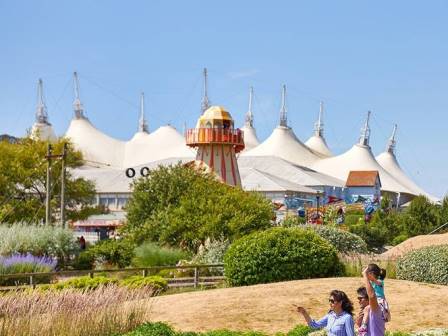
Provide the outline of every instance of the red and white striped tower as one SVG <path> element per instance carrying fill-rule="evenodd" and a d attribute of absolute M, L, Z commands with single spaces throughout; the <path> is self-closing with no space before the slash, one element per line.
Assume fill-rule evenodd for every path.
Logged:
<path fill-rule="evenodd" d="M 186 130 L 186 142 L 188 146 L 197 148 L 197 153 L 196 160 L 200 161 L 206 164 L 215 174 L 219 176 L 224 183 L 235 186 L 241 186 L 241 181 L 237 163 L 236 154 L 244 149 L 244 145 L 243 132 L 239 129 L 234 129 L 234 122 L 229 112 L 220 106 L 211 106 L 201 115 L 197 123 L 196 128 Z"/>

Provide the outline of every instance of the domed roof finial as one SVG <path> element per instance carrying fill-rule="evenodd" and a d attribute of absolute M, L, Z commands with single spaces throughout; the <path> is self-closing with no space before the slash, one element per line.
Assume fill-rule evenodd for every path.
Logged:
<path fill-rule="evenodd" d="M 251 85 L 250 89 L 249 100 L 249 107 L 245 117 L 245 126 L 248 127 L 253 127 L 253 117 L 252 108 L 253 92 L 253 88 Z"/>
<path fill-rule="evenodd" d="M 320 108 L 318 117 L 318 121 L 315 124 L 315 135 L 321 137 L 323 137 L 323 132 L 324 130 L 323 125 L 324 127 L 323 120 L 323 114 L 324 108 L 324 104 L 321 100 L 320 104 Z"/>
<path fill-rule="evenodd" d="M 280 112 L 280 126 L 287 127 L 287 117 L 286 98 L 286 85 L 283 85 L 282 90 L 282 100 Z"/>
<path fill-rule="evenodd" d="M 392 154 L 394 154 L 396 146 L 396 138 L 397 124 L 394 124 L 393 131 L 391 136 L 389 139 L 386 149 L 386 151 Z"/>
<path fill-rule="evenodd" d="M 366 146 L 369 146 L 370 130 L 369 123 L 371 112 L 372 111 L 368 111 L 366 120 L 364 126 L 361 130 L 361 134 L 359 142 L 359 144 Z"/>
<path fill-rule="evenodd" d="M 78 75 L 76 71 L 73 73 L 74 79 L 74 87 L 75 99 L 73 103 L 73 106 L 75 114 L 75 118 L 78 119 L 83 119 L 85 118 L 84 113 L 84 109 L 82 104 L 80 100 L 79 88 L 79 84 Z"/>
<path fill-rule="evenodd" d="M 204 68 L 203 71 L 204 80 L 203 91 L 203 96 L 201 104 L 201 111 L 202 113 L 210 107 L 210 102 L 208 97 L 208 93 L 207 73 L 207 68 Z"/>
<path fill-rule="evenodd" d="M 42 79 L 39 79 L 38 84 L 38 99 L 36 111 L 36 122 L 38 123 L 50 125 L 49 121 L 48 120 L 47 108 L 44 102 L 43 95 L 43 83 Z"/>
<path fill-rule="evenodd" d="M 138 130 L 140 132 L 148 133 L 148 126 L 145 117 L 144 112 L 144 92 L 141 93 L 140 106 L 140 114 Z"/>

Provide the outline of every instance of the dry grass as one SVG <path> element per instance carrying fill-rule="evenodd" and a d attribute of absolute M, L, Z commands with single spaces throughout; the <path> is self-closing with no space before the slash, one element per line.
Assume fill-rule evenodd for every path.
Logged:
<path fill-rule="evenodd" d="M 256 330 L 274 334 L 278 331 L 286 332 L 291 329 L 297 324 L 305 322 L 291 308 L 293 304 L 299 304 L 307 307 L 313 317 L 318 318 L 324 315 L 328 309 L 328 293 L 333 289 L 339 289 L 345 291 L 355 302 L 356 290 L 362 283 L 360 278 L 332 278 L 330 279 L 314 279 L 244 287 L 210 290 L 202 292 L 194 292 L 151 298 L 151 319 L 155 321 L 165 321 L 182 331 L 202 331 L 219 329 L 246 330 Z M 398 280 L 390 280 L 386 281 L 386 294 L 391 305 L 392 313 L 392 321 L 386 325 L 388 330 L 413 331 L 437 327 L 448 327 L 448 286 L 431 285 Z M 357 302 L 354 309 L 358 309 Z"/>
<path fill-rule="evenodd" d="M 90 291 L 68 290 L 43 292 L 39 290 L 12 292 L 0 296 L 0 335 L 8 336 L 49 335 L 86 336 L 109 335 L 130 330 L 147 320 L 147 298 L 153 294 L 149 289 L 136 290 L 130 290 L 122 287 L 109 286 Z"/>
<path fill-rule="evenodd" d="M 423 235 L 412 237 L 392 248 L 386 252 L 380 255 L 381 258 L 389 259 L 393 258 L 397 258 L 410 251 L 418 249 L 423 247 L 435 245 L 448 245 L 448 233 L 444 233 L 446 234 L 441 234 Z"/>

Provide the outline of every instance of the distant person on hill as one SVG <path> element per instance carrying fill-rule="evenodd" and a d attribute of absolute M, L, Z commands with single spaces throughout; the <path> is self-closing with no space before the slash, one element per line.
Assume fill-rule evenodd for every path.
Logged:
<path fill-rule="evenodd" d="M 299 306 L 295 306 L 298 312 L 302 314 L 309 326 L 316 329 L 325 328 L 328 336 L 354 336 L 354 322 L 352 316 L 353 310 L 353 306 L 351 302 L 343 291 L 333 290 L 330 294 L 329 300 L 330 306 L 330 310 L 323 318 L 318 321 L 312 319 L 304 307 Z"/>
<path fill-rule="evenodd" d="M 79 246 L 81 250 L 85 250 L 86 248 L 86 242 L 84 236 L 81 236 L 79 239 Z"/>
<path fill-rule="evenodd" d="M 386 300 L 384 290 L 384 280 L 386 276 L 386 270 L 381 268 L 376 264 L 369 264 L 367 267 L 366 275 L 369 282 L 374 291 L 379 307 L 381 310 L 383 319 L 387 322 L 390 321 L 390 315 L 389 306 Z M 370 306 L 371 305 L 367 305 L 364 309 L 362 322 L 358 329 L 358 332 L 360 336 L 368 335 L 368 325 L 370 313 L 369 314 Z"/>

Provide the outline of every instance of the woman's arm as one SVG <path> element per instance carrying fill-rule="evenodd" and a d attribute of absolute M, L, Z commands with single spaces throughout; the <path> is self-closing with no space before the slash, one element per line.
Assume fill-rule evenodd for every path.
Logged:
<path fill-rule="evenodd" d="M 369 299 L 369 301 L 370 309 L 371 309 L 376 312 L 380 310 L 380 308 L 376 297 L 375 292 L 368 278 L 367 273 L 367 266 L 363 271 L 362 273 L 364 280 L 365 285 Z"/>
<path fill-rule="evenodd" d="M 309 326 L 316 329 L 325 327 L 327 324 L 328 318 L 328 314 L 318 321 L 317 322 L 312 319 L 305 308 L 300 306 L 295 306 L 297 307 L 297 311 L 302 314 L 306 321 Z"/>

